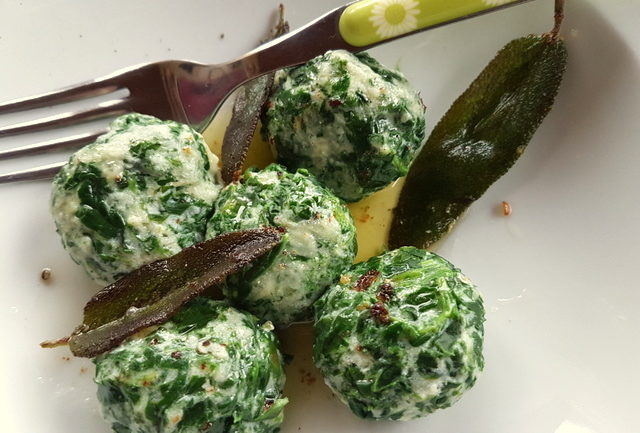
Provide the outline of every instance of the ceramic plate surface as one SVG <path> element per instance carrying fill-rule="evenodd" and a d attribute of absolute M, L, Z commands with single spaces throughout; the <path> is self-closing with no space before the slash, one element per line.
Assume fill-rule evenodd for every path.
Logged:
<path fill-rule="evenodd" d="M 288 371 L 288 406 L 283 432 L 512 433 L 627 433 L 640 431 L 637 413 L 640 372 L 639 314 L 640 202 L 640 3 L 635 0 L 568 0 L 563 32 L 571 59 L 554 108 L 515 167 L 474 204 L 436 251 L 463 269 L 482 291 L 486 304 L 486 368 L 475 387 L 453 407 L 409 423 L 369 422 L 358 419 L 330 393 L 310 363 L 309 328 L 289 328 L 284 346 L 296 356 Z M 94 78 L 137 63 L 168 59 L 190 59 L 211 63 L 231 59 L 252 48 L 272 24 L 277 1 L 234 0 L 151 0 L 69 1 L 3 0 L 0 4 L 0 101 L 20 97 Z M 65 335 L 80 322 L 83 303 L 98 289 L 63 250 L 48 210 L 50 182 L 0 185 L 0 323 L 3 343 L 0 362 L 0 433 L 108 433 L 109 427 L 100 417 L 90 361 L 70 358 L 67 349 L 40 350 L 39 341 Z M 376 48 L 372 53 L 385 64 L 400 68 L 420 91 L 428 109 L 428 130 L 503 44 L 521 35 L 545 32 L 551 27 L 552 0 L 537 0 L 527 4 L 421 34 Z M 296 28 L 341 3 L 293 0 L 286 3 L 288 20 Z M 67 158 L 59 154 L 0 164 L 0 172 Z M 62 136 L 57 132 L 0 140 L 0 148 Z M 40 109 L 31 115 L 19 114 L 0 117 L 0 125 L 54 112 Z M 499 210 L 502 200 L 511 203 L 512 215 L 504 218 Z M 39 278 L 42 267 L 52 268 L 52 279 L 46 283 Z"/>

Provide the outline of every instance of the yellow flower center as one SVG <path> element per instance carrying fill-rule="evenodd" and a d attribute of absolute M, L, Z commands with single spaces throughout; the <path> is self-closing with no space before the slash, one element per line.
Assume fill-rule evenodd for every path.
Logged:
<path fill-rule="evenodd" d="M 395 25 L 399 24 L 403 22 L 406 16 L 406 11 L 403 5 L 397 3 L 388 6 L 385 11 L 385 20 L 390 24 Z"/>

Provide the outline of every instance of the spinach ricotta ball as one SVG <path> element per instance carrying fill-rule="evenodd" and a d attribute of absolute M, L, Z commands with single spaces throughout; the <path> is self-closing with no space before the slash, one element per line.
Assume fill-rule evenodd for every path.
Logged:
<path fill-rule="evenodd" d="M 400 72 L 387 69 L 367 54 L 351 54 L 345 51 L 330 51 L 301 66 L 279 74 L 265 112 L 265 131 L 279 162 L 290 169 L 305 168 L 317 177 L 320 183 L 334 191 L 337 196 L 349 202 L 356 201 L 384 187 L 407 173 L 409 165 L 422 144 L 425 134 L 424 106 L 417 92 L 411 88 L 405 77 Z"/>
<path fill-rule="evenodd" d="M 447 261 L 433 253 L 411 247 L 404 247 L 355 265 L 316 303 L 314 361 L 325 377 L 327 383 L 355 414 L 363 418 L 405 420 L 416 418 L 449 406 L 459 399 L 462 393 L 473 385 L 484 364 L 482 352 L 484 312 L 482 298 L 470 281 Z"/>
<path fill-rule="evenodd" d="M 98 398 L 102 405 L 102 413 L 116 433 L 169 433 L 276 432 L 283 419 L 283 408 L 288 400 L 281 397 L 285 379 L 282 363 L 272 325 L 268 322 L 260 325 L 256 317 L 230 307 L 226 302 L 197 298 L 171 320 L 143 338 L 132 340 L 95 359 L 96 369 L 95 381 L 98 385 Z"/>
<path fill-rule="evenodd" d="M 51 200 L 51 210 L 63 244 L 73 259 L 83 267 L 95 281 L 106 284 L 147 263 L 173 255 L 186 247 L 203 240 L 207 221 L 213 210 L 213 203 L 222 187 L 218 178 L 217 158 L 210 152 L 201 135 L 186 125 L 138 114 L 130 114 L 118 118 L 111 124 L 108 132 L 75 153 L 54 179 Z"/>
<path fill-rule="evenodd" d="M 216 212 L 208 223 L 207 237 L 211 238 L 226 232 L 271 226 L 284 227 L 286 232 L 279 247 L 244 271 L 230 276 L 223 289 L 228 297 L 261 318 L 270 320 L 281 326 L 295 321 L 310 320 L 312 316 L 311 305 L 338 277 L 343 269 L 352 263 L 356 252 L 355 226 L 348 210 L 341 201 L 329 191 L 319 186 L 304 169 L 290 174 L 281 166 L 273 164 L 261 171 L 247 171 L 241 182 L 228 185 L 221 193 L 216 203 Z"/>

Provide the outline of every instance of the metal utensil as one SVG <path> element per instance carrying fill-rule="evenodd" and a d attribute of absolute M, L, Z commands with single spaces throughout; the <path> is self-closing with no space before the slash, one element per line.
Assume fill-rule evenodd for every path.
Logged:
<path fill-rule="evenodd" d="M 111 117 L 130 112 L 137 112 L 186 123 L 201 132 L 207 127 L 218 109 L 232 91 L 246 81 L 271 71 L 303 63 L 329 50 L 341 49 L 356 52 L 415 33 L 529 1 L 524 0 L 405 0 L 394 2 L 382 0 L 362 0 L 335 9 L 297 30 L 263 45 L 239 58 L 224 64 L 208 65 L 184 61 L 165 61 L 140 65 L 120 70 L 110 75 L 78 85 L 31 97 L 0 103 L 0 114 L 44 107 L 111 93 L 123 89 L 128 89 L 129 96 L 101 103 L 90 109 L 65 113 L 0 128 L 0 138 L 24 133 L 68 126 L 96 119 Z M 106 130 L 101 130 L 0 151 L 0 159 L 43 153 L 66 148 L 78 147 L 91 142 Z M 0 175 L 0 183 L 51 178 L 65 162 Z"/>

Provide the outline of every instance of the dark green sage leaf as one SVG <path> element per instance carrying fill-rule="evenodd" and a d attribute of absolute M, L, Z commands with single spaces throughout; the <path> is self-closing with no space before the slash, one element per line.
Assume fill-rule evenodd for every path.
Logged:
<path fill-rule="evenodd" d="M 221 153 L 222 168 L 221 173 L 225 184 L 237 181 L 242 172 L 244 162 L 260 116 L 263 106 L 267 99 L 274 80 L 274 73 L 268 73 L 250 81 L 239 89 L 233 106 L 231 118 L 224 135 Z M 280 4 L 279 13 L 279 21 L 272 33 L 272 37 L 261 42 L 263 43 L 289 32 L 289 24 L 284 19 L 284 8 Z"/>
<path fill-rule="evenodd" d="M 264 228 L 224 234 L 192 246 L 169 258 L 156 261 L 136 270 L 97 293 L 85 306 L 83 323 L 74 331 L 69 339 L 69 346 L 74 355 L 82 357 L 92 357 L 111 349 L 119 344 L 127 337 L 149 326 L 163 323 L 169 319 L 187 302 L 202 293 L 206 289 L 220 283 L 229 275 L 240 270 L 279 244 L 282 234 L 277 228 Z"/>
<path fill-rule="evenodd" d="M 460 215 L 512 166 L 525 149 L 532 136 L 551 108 L 565 69 L 567 53 L 563 42 L 553 33 L 540 36 L 528 36 L 511 41 L 496 56 L 455 102 L 436 126 L 410 169 L 396 208 L 389 236 L 389 248 L 411 245 L 426 248 L 449 231 Z"/>

